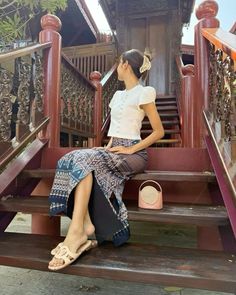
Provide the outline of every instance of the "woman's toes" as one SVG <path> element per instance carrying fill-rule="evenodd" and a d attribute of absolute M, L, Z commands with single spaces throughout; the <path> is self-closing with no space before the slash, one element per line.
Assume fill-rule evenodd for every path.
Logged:
<path fill-rule="evenodd" d="M 59 266 L 63 264 L 63 260 L 62 259 L 58 259 L 54 257 L 49 263 L 49 264 L 51 267 L 55 267 Z"/>

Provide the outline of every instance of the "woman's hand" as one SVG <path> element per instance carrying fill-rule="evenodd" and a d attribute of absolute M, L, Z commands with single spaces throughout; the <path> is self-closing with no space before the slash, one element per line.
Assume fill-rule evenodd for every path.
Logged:
<path fill-rule="evenodd" d="M 133 147 L 134 146 L 128 147 L 120 146 L 116 146 L 108 149 L 107 150 L 116 154 L 133 154 L 135 151 Z"/>

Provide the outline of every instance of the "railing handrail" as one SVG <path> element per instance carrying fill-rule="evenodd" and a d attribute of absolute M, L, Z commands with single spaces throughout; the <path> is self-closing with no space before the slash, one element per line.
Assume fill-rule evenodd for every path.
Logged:
<path fill-rule="evenodd" d="M 218 48 L 222 50 L 227 54 L 234 60 L 236 60 L 236 35 L 233 34 L 229 32 L 225 31 L 220 28 L 202 28 L 201 31 L 203 36 Z"/>
<path fill-rule="evenodd" d="M 117 63 L 115 63 L 112 67 L 103 78 L 101 81 L 102 87 L 104 87 L 107 82 L 108 82 L 110 78 L 116 70 L 117 68 Z"/>
<path fill-rule="evenodd" d="M 85 81 L 85 83 L 89 84 L 94 90 L 96 90 L 96 86 L 83 74 L 76 68 L 67 56 L 63 53 L 62 54 L 62 60 L 63 58 L 65 62 L 66 60 L 66 63 L 70 65 L 70 67 L 72 67 L 75 72 Z"/>
<path fill-rule="evenodd" d="M 49 122 L 50 119 L 47 116 L 23 141 L 19 143 L 17 147 L 12 150 L 7 156 L 3 157 L 4 158 L 0 160 L 0 170 L 4 168 L 7 164 L 17 156 L 22 150 L 33 138 L 37 136 L 37 134 L 45 128 Z"/>
<path fill-rule="evenodd" d="M 36 51 L 44 49 L 51 47 L 51 42 L 46 42 L 48 43 L 40 44 L 36 44 L 31 46 L 27 46 L 23 48 L 18 49 L 20 48 L 15 49 L 12 51 L 5 53 L 0 54 L 0 62 L 3 62 L 18 58 L 18 57 L 22 57 L 30 54 Z"/>

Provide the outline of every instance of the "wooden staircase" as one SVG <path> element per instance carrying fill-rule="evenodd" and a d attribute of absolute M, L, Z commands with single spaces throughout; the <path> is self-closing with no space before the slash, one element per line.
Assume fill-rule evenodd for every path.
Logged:
<path fill-rule="evenodd" d="M 232 292 L 236 291 L 236 263 L 234 254 L 217 250 L 207 250 L 160 246 L 133 242 L 129 242 L 123 246 L 116 248 L 110 243 L 105 243 L 85 254 L 75 263 L 60 272 L 91 277 L 147 283 L 153 283 L 161 285 L 175 286 Z M 152 160 L 149 164 L 149 170 L 135 176 L 126 183 L 124 197 L 129 213 L 129 219 L 134 222 L 169 223 L 195 226 L 200 228 L 204 227 L 213 228 L 230 226 L 225 206 L 211 204 L 205 197 L 195 202 L 194 190 L 189 197 L 189 189 L 201 190 L 208 194 L 206 188 L 210 185 L 217 186 L 216 178 L 212 171 L 192 167 L 192 162 L 187 160 L 191 155 L 188 150 L 180 149 L 176 152 L 170 148 L 161 148 L 157 150 L 154 148 L 149 150 L 149 155 L 152 155 Z M 3 232 L 0 238 L 0 264 L 17 267 L 29 268 L 46 271 L 50 255 L 50 250 L 63 238 L 59 236 L 35 235 Z M 0 212 L 21 212 L 35 214 L 47 215 L 49 210 L 48 205 L 47 194 L 34 196 L 19 196 L 2 198 L 0 205 Z M 151 179 L 158 180 L 162 185 L 164 193 L 164 208 L 160 210 L 148 210 L 137 208 L 137 188 L 144 179 Z M 48 162 L 48 169 L 25 169 L 18 176 L 16 182 L 22 182 L 48 179 L 52 181 L 55 171 L 49 167 L 55 165 L 49 161 L 50 154 L 43 160 Z M 183 162 L 183 156 L 189 164 L 178 171 L 167 169 L 169 164 L 164 162 L 160 163 L 160 159 L 170 158 L 168 157 L 179 155 L 179 161 Z M 182 203 L 178 201 L 179 196 L 183 197 L 183 192 L 176 189 L 181 182 L 186 189 L 189 202 Z M 57 149 L 56 153 L 63 154 L 63 149 Z M 157 163 L 161 170 L 156 170 Z M 178 165 L 177 158 L 174 165 Z M 171 158 L 170 163 L 174 163 Z"/>
<path fill-rule="evenodd" d="M 151 146 L 156 147 L 160 146 L 162 147 L 181 146 L 180 125 L 179 116 L 176 98 L 174 95 L 158 95 L 156 101 L 156 106 L 162 122 L 165 132 L 165 134 L 163 138 L 159 140 Z M 142 138 L 146 137 L 152 132 L 150 123 L 146 117 L 143 122 L 141 133 Z"/>

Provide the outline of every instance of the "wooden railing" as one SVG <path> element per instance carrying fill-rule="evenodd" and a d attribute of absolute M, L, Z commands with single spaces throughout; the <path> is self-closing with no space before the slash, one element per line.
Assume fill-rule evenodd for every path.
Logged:
<path fill-rule="evenodd" d="M 39 131 L 40 131 L 46 126 L 48 119 L 44 114 L 44 86 L 45 80 L 43 68 L 43 63 L 46 63 L 46 56 L 51 45 L 50 41 L 44 44 L 38 44 L 9 52 L 0 55 L 0 142 L 0 165 L 1 169 L 10 161 L 31 141 L 35 138 Z"/>
<path fill-rule="evenodd" d="M 73 136 L 81 136 L 87 138 L 89 137 L 92 138 L 95 136 L 94 131 L 94 112 L 95 98 L 96 86 L 80 73 L 66 56 L 62 53 L 61 70 L 61 97 L 62 101 L 61 108 L 61 131 L 67 133 L 69 136 L 69 146 L 74 146 L 73 140 Z"/>
<path fill-rule="evenodd" d="M 196 78 L 195 85 L 197 101 L 198 102 L 196 110 L 199 117 L 199 129 L 200 133 L 196 135 L 201 141 L 204 140 L 215 172 L 222 195 L 230 220 L 236 238 L 236 172 L 235 168 L 236 164 L 236 36 L 219 28 L 219 21 L 215 18 L 219 7 L 215 1 L 204 1 L 199 7 L 196 12 L 197 16 L 200 20 L 195 30 L 195 50 Z M 202 121 L 202 112 L 204 119 Z"/>
<path fill-rule="evenodd" d="M 106 73 L 110 70 L 114 63 L 115 59 L 117 55 L 116 47 L 114 42 L 109 42 L 107 43 L 101 43 L 84 45 L 71 47 L 63 48 L 63 52 L 71 61 L 78 70 L 85 76 L 89 79 L 91 72 L 96 71 L 100 72 L 103 78 Z"/>
<path fill-rule="evenodd" d="M 203 36 L 208 40 L 210 61 L 209 80 L 209 98 L 208 107 L 204 112 L 204 117 L 209 131 L 214 140 L 221 159 L 226 169 L 227 174 L 236 199 L 236 172 L 233 172 L 231 168 L 236 162 L 236 83 L 236 36 L 220 29 L 202 29 Z"/>
<path fill-rule="evenodd" d="M 195 134 L 194 125 L 194 103 L 195 105 L 194 96 L 195 93 L 194 88 L 194 66 L 190 64 L 188 65 L 184 65 L 181 57 L 178 55 L 175 60 L 176 64 L 176 93 L 179 113 L 180 117 L 181 133 L 182 147 L 195 147 L 195 139 L 194 132 Z"/>

